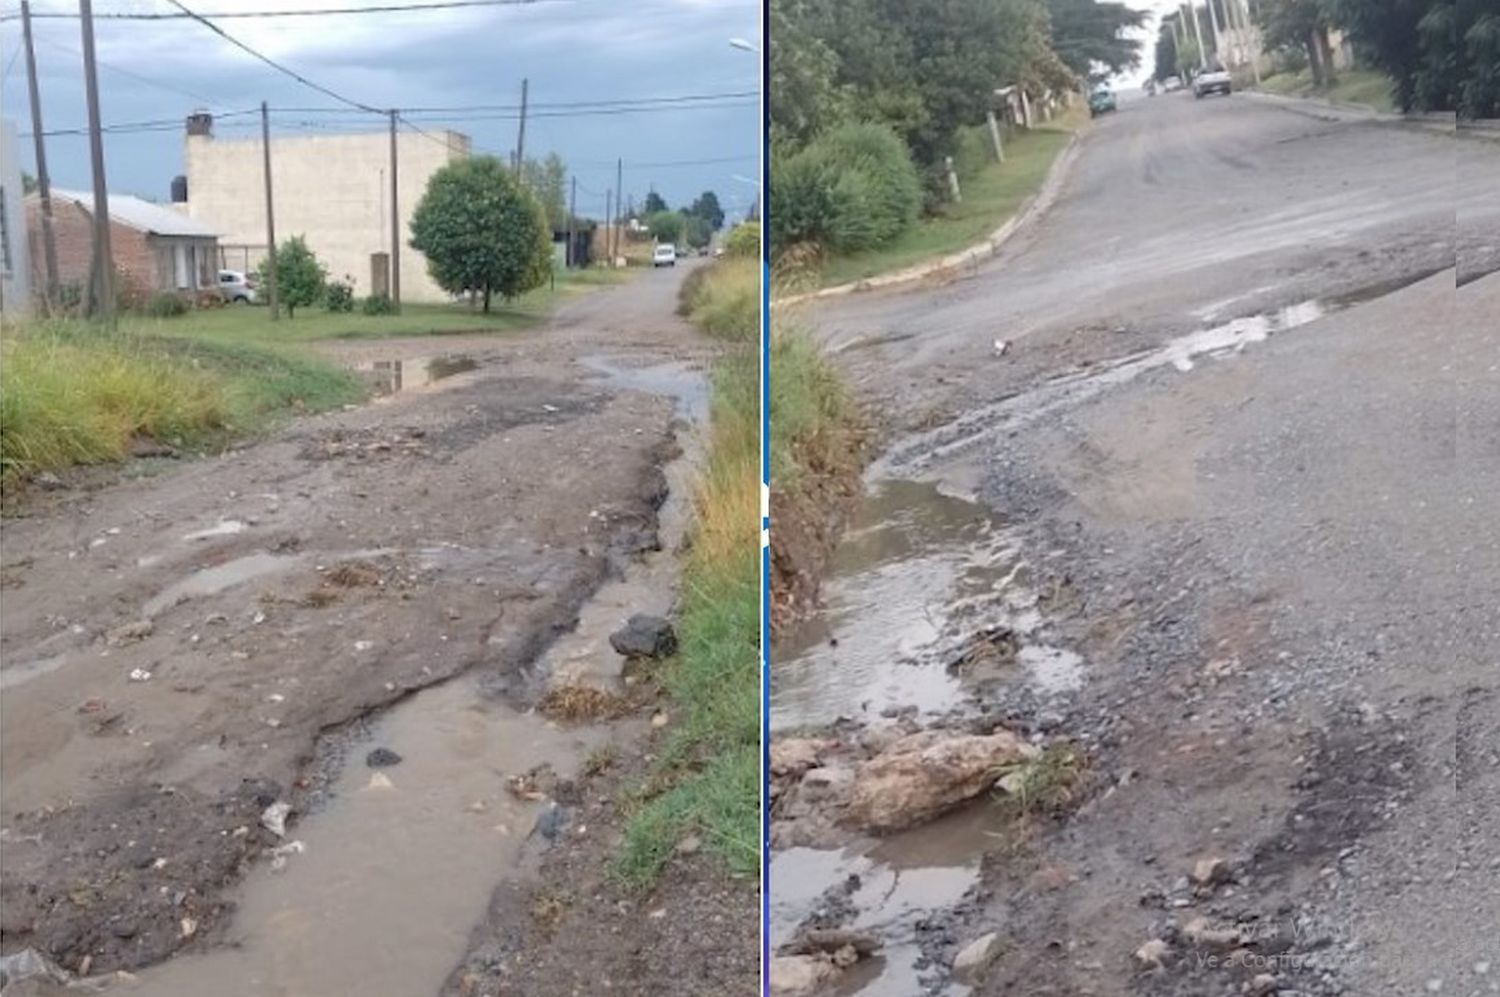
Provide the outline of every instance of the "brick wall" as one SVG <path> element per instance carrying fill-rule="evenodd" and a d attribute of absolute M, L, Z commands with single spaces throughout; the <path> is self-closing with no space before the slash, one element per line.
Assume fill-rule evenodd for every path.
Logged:
<path fill-rule="evenodd" d="M 54 198 L 52 223 L 60 284 L 76 283 L 86 286 L 90 276 L 93 231 L 91 213 L 75 202 Z M 121 292 L 139 295 L 170 286 L 171 272 L 161 273 L 151 238 L 148 234 L 113 221 L 110 226 L 111 250 L 117 272 L 122 275 L 124 283 Z M 45 285 L 45 257 L 42 244 L 40 197 L 27 197 L 27 224 L 34 287 Z"/>

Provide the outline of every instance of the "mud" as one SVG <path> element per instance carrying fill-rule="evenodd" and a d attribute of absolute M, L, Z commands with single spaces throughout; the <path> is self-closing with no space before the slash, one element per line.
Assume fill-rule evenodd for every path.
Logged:
<path fill-rule="evenodd" d="M 404 993 L 438 988 L 506 866 L 518 866 L 542 801 L 508 795 L 505 779 L 542 758 L 583 759 L 593 741 L 525 711 L 547 685 L 541 656 L 589 612 L 590 598 L 642 554 L 659 548 L 658 512 L 668 488 L 661 469 L 676 447 L 672 400 L 578 376 L 583 343 L 623 364 L 701 365 L 709 350 L 669 312 L 675 284 L 645 280 L 577 302 L 548 330 L 507 340 L 464 337 L 474 369 L 361 409 L 302 421 L 275 438 L 142 479 L 96 475 L 31 501 L 6 527 L 7 593 L 4 609 L 4 951 L 36 946 L 69 971 L 145 967 L 181 950 L 182 956 L 144 978 L 148 993 L 204 993 L 207 979 L 242 978 L 247 994 L 278 985 L 313 993 L 365 992 L 398 974 Z M 406 760 L 382 772 L 393 787 L 368 786 L 365 737 L 386 738 Z M 260 825 L 261 810 L 277 800 L 292 804 L 285 842 Z M 424 342 L 384 341 L 379 354 L 421 358 Z M 394 894 L 428 897 L 399 924 Z M 357 363 L 364 345 L 339 343 L 329 349 Z M 649 590 L 655 611 L 670 605 L 670 586 Z M 388 944 L 422 931 L 414 951 Z"/>

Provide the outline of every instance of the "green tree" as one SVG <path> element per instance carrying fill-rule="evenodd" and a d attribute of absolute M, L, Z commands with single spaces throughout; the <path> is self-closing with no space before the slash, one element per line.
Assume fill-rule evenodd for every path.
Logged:
<path fill-rule="evenodd" d="M 543 207 L 552 230 L 559 231 L 566 229 L 568 222 L 567 197 L 567 171 L 563 160 L 555 153 L 551 153 L 543 161 L 527 160 L 523 174 L 527 188 Z"/>
<path fill-rule="evenodd" d="M 648 192 L 644 202 L 642 210 L 643 214 L 649 216 L 660 212 L 664 212 L 669 210 L 667 203 L 656 191 L 653 190 Z"/>
<path fill-rule="evenodd" d="M 773 143 L 785 142 L 795 146 L 807 143 L 817 132 L 846 117 L 847 97 L 846 88 L 839 80 L 840 56 L 814 29 L 821 13 L 814 8 L 816 0 L 772 0 L 769 11 L 771 36 L 776 42 L 770 46 L 767 84 L 769 112 Z"/>
<path fill-rule="evenodd" d="M 1142 41 L 1130 33 L 1144 24 L 1147 13 L 1121 3 L 1102 0 L 1045 0 L 1050 18 L 1052 46 L 1063 63 L 1076 75 L 1086 77 L 1102 67 L 1112 74 L 1135 67 L 1140 61 Z"/>
<path fill-rule="evenodd" d="M 685 221 L 683 214 L 678 212 L 662 210 L 649 215 L 646 220 L 646 225 L 652 236 L 660 242 L 676 244 L 683 234 Z"/>
<path fill-rule="evenodd" d="M 22 191 L 24 195 L 28 195 L 34 192 L 38 189 L 38 181 L 33 175 L 23 170 L 21 174 L 22 186 Z"/>
<path fill-rule="evenodd" d="M 1257 15 L 1267 46 L 1273 49 L 1300 49 L 1304 51 L 1316 86 L 1329 87 L 1333 81 L 1331 47 L 1328 41 L 1329 19 L 1322 0 L 1264 0 L 1259 6 Z"/>
<path fill-rule="evenodd" d="M 1161 82 L 1178 73 L 1178 58 L 1175 31 L 1164 19 L 1155 46 L 1153 79 Z"/>
<path fill-rule="evenodd" d="M 1448 0 L 1325 0 L 1328 14 L 1344 29 L 1372 62 L 1394 80 L 1396 101 L 1403 110 L 1454 110 L 1459 77 L 1458 32 L 1453 18 L 1454 4 Z"/>
<path fill-rule="evenodd" d="M 288 317 L 293 318 L 296 308 L 310 306 L 324 299 L 327 270 L 306 243 L 301 235 L 288 238 L 277 247 L 275 278 L 276 297 L 279 304 L 287 309 Z M 269 285 L 269 258 L 265 258 L 257 269 L 261 285 Z"/>
<path fill-rule="evenodd" d="M 697 215 L 689 214 L 684 214 L 682 240 L 686 245 L 695 249 L 707 246 L 711 240 L 714 229 L 707 220 Z"/>
<path fill-rule="evenodd" d="M 711 231 L 716 231 L 723 227 L 725 214 L 715 193 L 710 190 L 704 192 L 695 199 L 687 210 L 688 214 L 703 220 L 708 226 Z"/>
<path fill-rule="evenodd" d="M 438 285 L 453 294 L 480 294 L 485 312 L 489 311 L 493 293 L 508 299 L 544 284 L 551 272 L 551 230 L 543 208 L 532 194 L 518 186 L 508 167 L 494 156 L 479 156 L 448 164 L 433 174 L 412 218 L 410 246 L 427 256 L 429 272 Z"/>

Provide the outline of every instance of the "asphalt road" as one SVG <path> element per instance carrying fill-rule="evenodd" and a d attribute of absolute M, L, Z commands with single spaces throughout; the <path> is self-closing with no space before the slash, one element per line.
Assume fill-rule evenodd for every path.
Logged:
<path fill-rule="evenodd" d="M 932 993 L 950 993 L 941 969 L 963 943 L 994 930 L 1008 942 L 978 994 L 1238 995 L 1268 971 L 1279 994 L 1493 994 L 1500 968 L 1500 515 L 1500 275 L 1483 276 L 1500 262 L 1500 145 L 1389 124 L 1327 121 L 1240 97 L 1201 101 L 1175 94 L 1126 104 L 1087 134 L 1057 206 L 997 258 L 953 285 L 860 295 L 819 306 L 810 317 L 861 389 L 882 398 L 892 436 L 877 474 L 925 478 L 976 496 L 1021 535 L 1041 587 L 1072 593 L 1053 607 L 1057 632 L 1088 664 L 1083 690 L 1047 704 L 1048 728 L 1089 746 L 1098 792 L 1078 813 L 1044 830 L 1027 852 L 986 862 L 982 889 L 924 920 Z M 1194 916 L 1238 931 L 1261 961 L 1227 969 L 1181 932 Z M 1236 881 L 1194 893 L 1184 877 L 1203 856 L 1227 858 Z M 1167 967 L 1143 973 L 1130 955 L 1150 937 L 1168 941 Z M 1002 694 L 973 708 L 1011 724 L 1034 721 Z"/>

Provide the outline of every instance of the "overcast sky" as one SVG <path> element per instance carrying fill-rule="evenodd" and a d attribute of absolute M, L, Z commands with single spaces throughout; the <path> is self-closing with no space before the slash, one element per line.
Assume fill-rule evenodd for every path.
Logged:
<path fill-rule="evenodd" d="M 317 83 L 374 108 L 518 104 L 522 77 L 530 80 L 527 156 L 558 152 L 579 180 L 579 214 L 602 215 L 605 189 L 614 184 L 614 159 L 625 159 L 625 190 L 639 200 L 653 185 L 675 208 L 708 188 L 716 191 L 727 209 L 744 211 L 755 199 L 755 186 L 732 178 L 758 172 L 759 111 L 753 98 L 704 102 L 715 106 L 661 109 L 641 113 L 545 116 L 541 104 L 757 91 L 759 56 L 730 46 L 731 37 L 759 41 L 759 0 L 546 0 L 517 6 L 342 16 L 223 20 L 223 30 Z M 221 113 L 255 108 L 265 99 L 274 108 L 335 108 L 341 105 L 255 60 L 194 21 L 98 21 L 96 29 L 103 120 L 105 124 L 180 119 L 199 106 Z M 78 20 L 34 21 L 46 130 L 77 128 L 86 125 Z M 182 171 L 182 130 L 106 135 L 106 167 L 111 189 L 166 201 L 171 178 Z M 0 59 L 5 60 L 0 109 L 24 133 L 31 131 L 19 21 L 0 21 Z M 48 161 L 55 186 L 89 187 L 88 140 L 81 135 L 48 138 Z M 185 0 L 198 13 L 352 6 L 393 2 L 384 0 Z M 358 115 L 273 114 L 273 131 L 308 135 L 385 125 Z M 516 141 L 516 120 L 451 121 L 447 126 L 470 135 L 476 149 L 508 156 Z M 173 11 L 167 0 L 95 0 L 95 13 Z M 215 133 L 229 138 L 254 134 L 256 118 L 221 117 Z M 76 3 L 36 0 L 32 11 L 77 11 Z M 23 168 L 32 168 L 31 142 L 23 139 Z M 0 0 L 0 11 L 18 11 L 18 0 Z M 423 115 L 423 128 L 443 127 L 444 121 Z"/>

